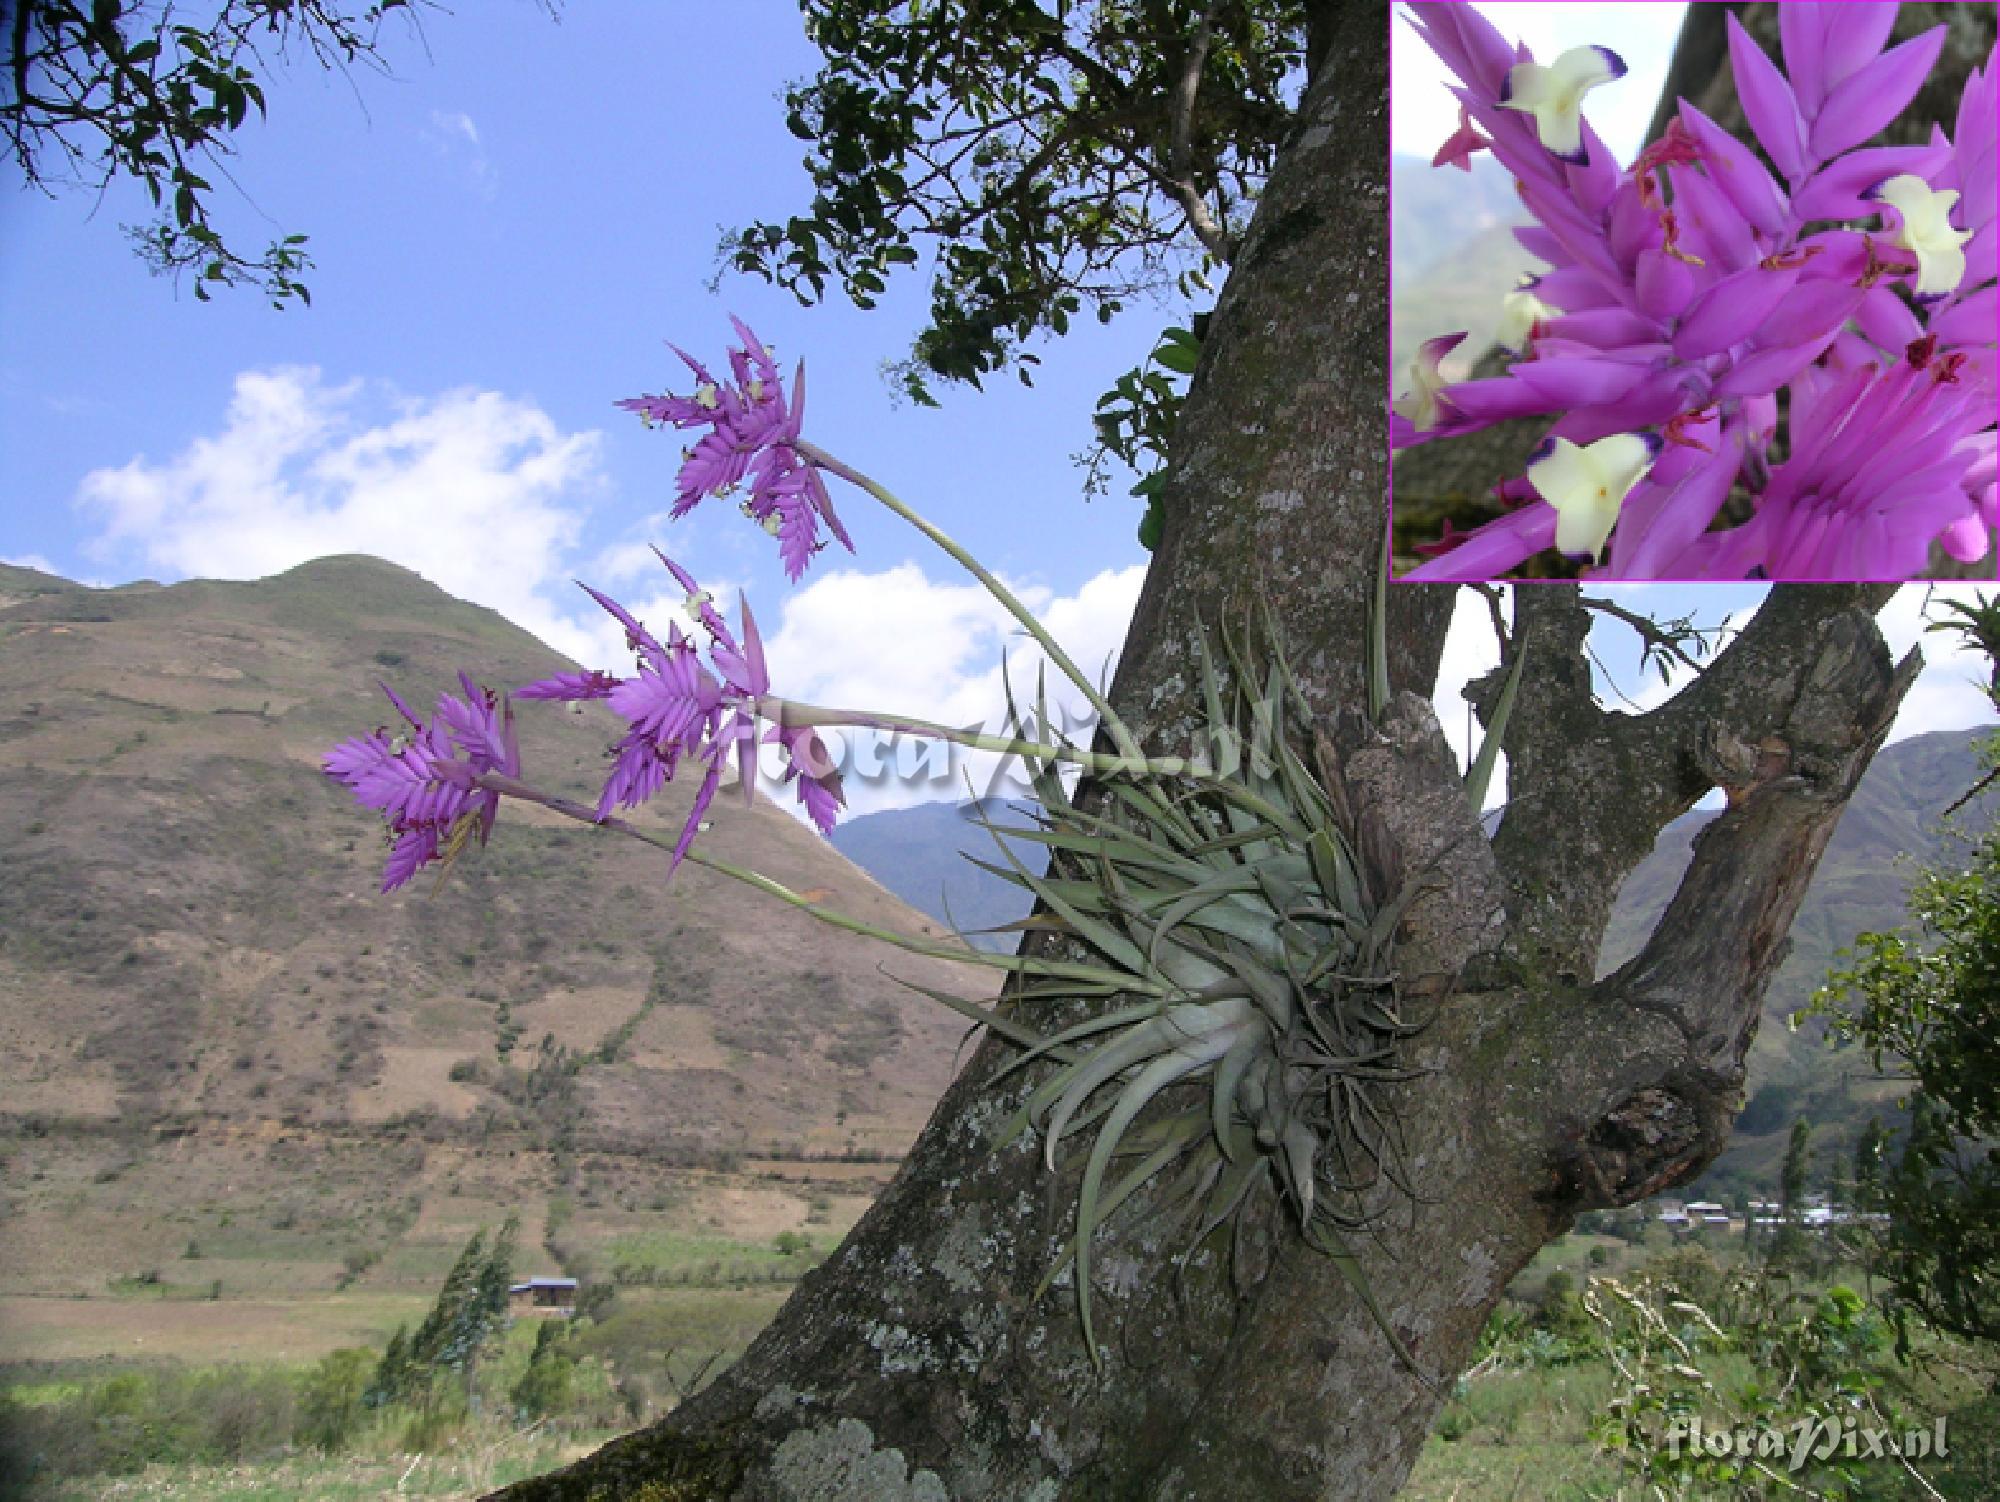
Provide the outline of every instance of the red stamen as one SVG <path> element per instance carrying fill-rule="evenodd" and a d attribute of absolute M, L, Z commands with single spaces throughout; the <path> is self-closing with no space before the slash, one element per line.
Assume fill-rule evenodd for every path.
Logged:
<path fill-rule="evenodd" d="M 1871 237 L 1864 237 L 1866 260 L 1862 276 L 1856 285 L 1864 289 L 1871 288 L 1885 276 L 1910 273 L 1918 269 L 1914 264 L 1909 264 L 1884 258 L 1881 252 L 1883 248 Z"/>
<path fill-rule="evenodd" d="M 1662 436 L 1666 442 L 1708 453 L 1714 452 L 1709 446 L 1688 435 L 1686 429 L 1707 420 L 1715 408 L 1711 405 L 1685 413 L 1677 414 L 1664 425 Z"/>
<path fill-rule="evenodd" d="M 1470 534 L 1455 532 L 1453 523 L 1447 518 L 1444 524 L 1444 532 L 1437 541 L 1426 543 L 1416 543 L 1412 550 L 1421 557 L 1432 558 L 1440 556 L 1450 551 L 1466 541 Z"/>
<path fill-rule="evenodd" d="M 1822 246 L 1806 246 L 1779 253 L 1763 259 L 1759 263 L 1760 269 L 1777 270 L 1794 269 L 1803 265 L 1813 257 L 1820 253 Z"/>

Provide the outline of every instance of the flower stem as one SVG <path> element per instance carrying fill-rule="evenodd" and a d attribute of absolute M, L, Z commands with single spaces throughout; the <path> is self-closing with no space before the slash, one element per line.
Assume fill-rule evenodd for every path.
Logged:
<path fill-rule="evenodd" d="M 822 923 L 931 958 L 1055 979 L 1117 984 L 1123 990 L 1145 995 L 1166 995 L 1166 986 L 1092 965 L 986 952 L 962 943 L 954 945 L 901 934 L 822 906 L 774 880 L 726 860 L 690 848 L 682 858 L 740 882 L 803 911 Z M 537 804 L 563 817 L 616 832 L 672 853 L 676 842 L 613 815 L 599 819 L 594 809 L 574 800 L 548 793 L 502 773 L 488 773 L 474 779 L 474 785 L 486 791 Z M 992 1027 L 1017 1041 L 1041 1042 L 1039 1036 L 996 1013 L 982 1017 Z"/>
<path fill-rule="evenodd" d="M 1075 765 L 1094 772 L 1111 774 L 1140 772 L 1157 777 L 1178 777 L 1188 770 L 1185 758 L 1141 758 L 1136 764 L 1125 755 L 1104 755 L 1069 745 L 1055 745 L 1013 737 L 995 736 L 906 716 L 884 715 L 867 711 L 826 708 L 767 695 L 757 702 L 760 715 L 784 726 L 841 727 L 905 733 L 940 740 L 978 750 L 1039 761 Z"/>
<path fill-rule="evenodd" d="M 1134 737 L 1092 682 L 1081 672 L 1028 608 L 968 551 L 877 482 L 809 442 L 800 441 L 792 445 L 803 459 L 857 486 L 912 525 L 969 572 L 1014 617 L 1091 704 L 1122 755 L 1135 763 L 1145 759 Z"/>

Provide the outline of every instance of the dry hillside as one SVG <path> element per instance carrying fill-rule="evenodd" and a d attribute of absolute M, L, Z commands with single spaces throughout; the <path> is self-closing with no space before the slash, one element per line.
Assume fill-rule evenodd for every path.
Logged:
<path fill-rule="evenodd" d="M 377 676 L 425 707 L 461 664 L 491 683 L 513 685 L 558 667 L 555 654 L 493 613 L 451 598 L 408 571 L 368 558 L 341 556 L 261 581 L 90 589 L 29 570 L 0 566 L 0 1296 L 104 1293 L 108 1281 L 164 1267 L 166 1283 L 398 1288 L 431 1279 L 469 1226 L 519 1208 L 531 1248 L 546 1238 L 573 1263 L 674 1258 L 664 1234 L 727 1250 L 805 1225 L 826 1245 L 916 1133 L 949 1076 L 963 1024 L 892 984 L 879 968 L 976 996 L 985 972 L 873 950 L 691 866 L 668 882 L 659 852 L 532 811 L 507 810 L 494 837 L 433 896 L 429 879 L 379 896 L 380 827 L 316 770 L 329 743 L 386 719 Z M 895 928 L 937 931 L 784 812 L 719 800 L 711 848 L 838 907 Z M 528 704 L 521 718 L 528 771 L 544 783 L 589 797 L 614 719 Z M 670 787 L 652 816 L 677 828 L 685 793 Z"/>

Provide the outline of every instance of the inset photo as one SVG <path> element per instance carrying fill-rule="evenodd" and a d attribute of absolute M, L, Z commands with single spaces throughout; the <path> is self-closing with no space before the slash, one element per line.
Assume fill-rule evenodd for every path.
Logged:
<path fill-rule="evenodd" d="M 1391 22 L 1391 444 L 1395 577 L 1420 581 L 1568 578 L 1686 581 L 1995 578 L 1996 232 L 1995 7 L 1877 4 L 1529 4 L 1400 3 Z"/>

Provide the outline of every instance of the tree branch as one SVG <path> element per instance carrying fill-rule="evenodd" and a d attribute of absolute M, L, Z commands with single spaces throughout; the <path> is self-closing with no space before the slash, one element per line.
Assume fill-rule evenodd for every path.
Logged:
<path fill-rule="evenodd" d="M 1176 85 L 1173 98 L 1169 157 L 1165 181 L 1180 199 L 1191 229 L 1216 261 L 1226 264 L 1232 255 L 1226 230 L 1218 224 L 1192 176 L 1191 146 L 1193 121 L 1203 72 L 1212 38 L 1213 0 L 1202 11 L 1196 32 Z"/>
<path fill-rule="evenodd" d="M 1789 744 L 1796 732 L 1787 728 L 1838 623 L 1853 614 L 1865 621 L 1894 594 L 1895 585 L 1776 585 L 1745 630 L 1683 692 L 1643 717 L 1610 713 L 1596 702 L 1583 647 L 1591 620 L 1574 584 L 1548 584 L 1516 589 L 1517 636 L 1531 630 L 1535 640 L 1508 733 L 1509 801 L 1494 844 L 1511 896 L 1509 962 L 1557 983 L 1587 983 L 1593 975 L 1602 932 L 1621 882 L 1651 849 L 1659 830 L 1718 785 L 1740 794 L 1763 777 L 1762 744 L 1775 736 Z M 1497 673 L 1467 690 L 1484 720 L 1499 686 Z"/>
<path fill-rule="evenodd" d="M 1813 645 L 1796 656 L 1789 674 L 1765 657 L 1770 710 L 1761 718 L 1767 732 L 1753 748 L 1734 738 L 1711 743 L 1730 765 L 1716 775 L 1746 779 L 1729 785 L 1730 805 L 1695 841 L 1693 859 L 1666 912 L 1639 955 L 1595 987 L 1588 1001 L 1667 1022 L 1679 1040 L 1661 1077 L 1623 1095 L 1615 1078 L 1584 1094 L 1583 1129 L 1569 1155 L 1569 1177 L 1579 1205 L 1626 1203 L 1707 1163 L 1725 1143 L 1738 1105 L 1748 1049 L 1756 1030 L 1767 985 L 1790 947 L 1787 936 L 1827 840 L 1923 663 L 1915 650 L 1894 665 L 1868 610 L 1852 604 L 1817 610 L 1794 599 L 1773 600 L 1781 628 L 1813 622 Z"/>

